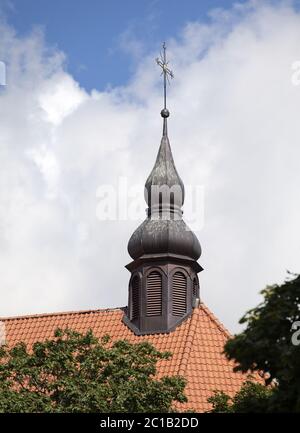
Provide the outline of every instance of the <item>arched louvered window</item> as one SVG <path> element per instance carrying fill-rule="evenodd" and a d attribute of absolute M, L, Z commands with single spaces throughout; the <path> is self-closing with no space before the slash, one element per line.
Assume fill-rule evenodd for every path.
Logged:
<path fill-rule="evenodd" d="M 196 298 L 197 297 L 198 287 L 198 282 L 196 276 L 193 280 L 193 298 Z"/>
<path fill-rule="evenodd" d="M 161 316 L 162 312 L 162 275 L 157 271 L 153 271 L 148 274 L 147 279 L 147 293 L 146 316 Z"/>
<path fill-rule="evenodd" d="M 133 277 L 131 284 L 131 319 L 135 319 L 139 317 L 140 311 L 140 279 L 138 275 L 137 275 Z"/>
<path fill-rule="evenodd" d="M 187 279 L 184 273 L 178 271 L 173 274 L 172 297 L 173 298 L 172 305 L 172 314 L 175 316 L 182 316 L 186 313 L 187 305 Z"/>

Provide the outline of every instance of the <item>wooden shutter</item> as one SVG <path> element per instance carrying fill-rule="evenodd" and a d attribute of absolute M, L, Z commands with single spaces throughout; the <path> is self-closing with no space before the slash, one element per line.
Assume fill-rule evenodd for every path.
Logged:
<path fill-rule="evenodd" d="M 147 275 L 147 295 L 146 316 L 161 316 L 162 312 L 162 276 L 158 271 L 153 271 Z"/>
<path fill-rule="evenodd" d="M 172 306 L 172 314 L 175 316 L 182 316 L 186 313 L 187 303 L 187 280 L 185 275 L 181 272 L 175 272 L 173 276 L 172 299 L 173 299 Z"/>
<path fill-rule="evenodd" d="M 137 275 L 132 279 L 131 290 L 131 318 L 134 319 L 138 318 L 140 314 L 140 279 Z"/>

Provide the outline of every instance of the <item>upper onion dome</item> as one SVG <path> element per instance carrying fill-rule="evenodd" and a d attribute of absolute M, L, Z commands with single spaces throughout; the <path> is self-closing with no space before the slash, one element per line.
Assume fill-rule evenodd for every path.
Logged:
<path fill-rule="evenodd" d="M 164 130 L 155 164 L 145 184 L 145 199 L 149 207 L 157 204 L 158 197 L 156 191 L 161 191 L 163 196 L 162 199 L 165 205 L 170 205 L 174 203 L 174 206 L 182 207 L 184 200 L 184 185 L 176 169 L 173 158 L 167 132 L 166 118 L 164 118 Z M 172 192 L 175 199 L 171 202 Z"/>

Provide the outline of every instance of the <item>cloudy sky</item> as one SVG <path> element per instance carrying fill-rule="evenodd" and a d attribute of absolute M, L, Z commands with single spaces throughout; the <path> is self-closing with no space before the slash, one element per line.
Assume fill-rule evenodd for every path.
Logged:
<path fill-rule="evenodd" d="M 0 316 L 120 306 L 126 305 L 129 273 L 124 267 L 130 260 L 127 251 L 128 238 L 144 217 L 143 185 L 153 165 L 160 140 L 162 127 L 159 113 L 162 106 L 161 78 L 154 60 L 159 52 L 161 40 L 166 40 L 175 77 L 169 90 L 169 135 L 177 168 L 185 184 L 201 188 L 201 201 L 188 196 L 184 216 L 199 238 L 203 251 L 200 263 L 205 269 L 200 275 L 202 299 L 231 331 L 237 330 L 237 320 L 260 300 L 259 291 L 267 285 L 284 281 L 287 270 L 299 272 L 300 242 L 299 160 L 300 156 L 300 14 L 297 2 L 254 1 L 235 3 L 220 1 L 203 2 L 187 1 L 184 8 L 163 1 L 133 2 L 129 8 L 120 7 L 121 1 L 86 2 L 79 1 L 73 10 L 69 1 L 45 3 L 36 0 L 14 1 L 0 0 L 0 60 L 6 64 L 6 86 L 0 86 Z M 99 218 L 104 191 L 111 191 L 111 203 L 116 203 L 114 219 L 107 220 Z"/>

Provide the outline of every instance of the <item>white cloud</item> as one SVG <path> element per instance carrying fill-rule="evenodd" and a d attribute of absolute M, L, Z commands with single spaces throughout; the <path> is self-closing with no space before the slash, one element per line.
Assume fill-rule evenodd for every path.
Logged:
<path fill-rule="evenodd" d="M 45 119 L 54 125 L 58 125 L 69 115 L 76 110 L 76 109 L 86 98 L 86 94 L 80 89 L 78 84 L 67 74 L 62 74 L 58 76 L 55 75 L 49 80 L 43 83 L 39 91 L 38 98 L 38 104 L 45 113 Z"/>
<path fill-rule="evenodd" d="M 47 48 L 39 31 L 24 39 L 18 38 L 10 28 L 1 23 L 0 59 L 7 62 L 7 86 L 0 94 L 0 259 L 1 315 L 126 305 L 128 273 L 123 266 L 130 261 L 127 252 L 127 242 L 138 221 L 100 222 L 96 216 L 98 187 L 103 184 L 117 185 L 119 177 L 127 176 L 129 186 L 144 182 L 154 163 L 161 135 L 159 72 L 153 60 L 157 53 L 152 53 L 140 64 L 136 75 L 127 87 L 88 93 L 64 70 L 64 55 Z M 203 247 L 201 263 L 206 270 L 200 275 L 202 298 L 230 329 L 235 329 L 238 318 L 259 300 L 258 291 L 269 283 L 283 281 L 286 269 L 298 272 L 300 203 L 298 199 L 300 138 L 300 86 L 293 86 L 291 79 L 291 65 L 300 59 L 300 15 L 289 5 L 252 2 L 244 6 L 238 5 L 230 11 L 215 11 L 209 24 L 189 23 L 178 38 L 169 42 L 171 63 L 176 75 L 170 90 L 169 106 L 170 110 L 169 133 L 177 168 L 186 184 L 205 185 L 205 225 L 197 234 Z"/>

